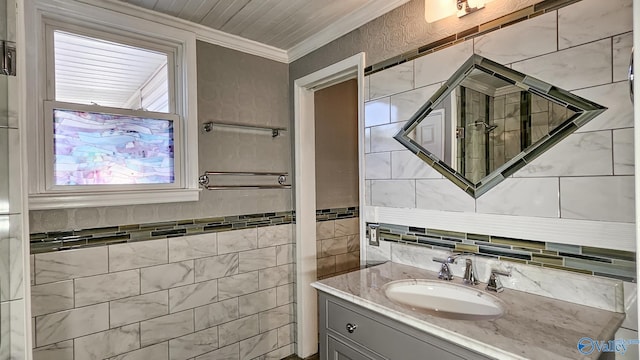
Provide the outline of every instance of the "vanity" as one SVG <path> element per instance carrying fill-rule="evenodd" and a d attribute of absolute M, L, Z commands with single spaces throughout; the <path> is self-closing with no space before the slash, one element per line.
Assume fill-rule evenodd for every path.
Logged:
<path fill-rule="evenodd" d="M 578 350 L 578 341 L 585 337 L 597 340 L 611 340 L 624 319 L 625 314 L 604 310 L 509 289 L 499 293 L 484 291 L 485 284 L 467 287 L 459 277 L 449 282 L 439 279 L 437 273 L 409 266 L 388 262 L 377 266 L 319 281 L 312 284 L 319 292 L 320 355 L 322 360 L 353 359 L 417 359 L 592 359 L 613 357 L 615 353 L 601 353 L 595 349 L 588 354 L 590 347 L 584 347 L 582 352 Z M 434 314 L 434 310 L 424 309 L 399 302 L 384 294 L 395 284 L 417 284 L 421 282 L 436 285 L 441 281 L 445 287 L 466 287 L 471 289 L 468 295 L 494 301 L 500 308 L 501 314 L 497 316 L 479 317 L 467 316 L 462 308 L 458 314 Z M 469 305 L 471 312 L 476 307 Z"/>

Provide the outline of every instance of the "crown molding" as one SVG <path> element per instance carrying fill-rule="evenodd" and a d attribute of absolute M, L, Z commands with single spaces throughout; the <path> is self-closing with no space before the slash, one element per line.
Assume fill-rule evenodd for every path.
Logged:
<path fill-rule="evenodd" d="M 196 39 L 209 43 L 284 63 L 288 63 L 289 59 L 287 51 L 235 35 L 217 30 L 189 21 L 120 1 L 112 0 L 77 0 L 77 1 L 113 11 L 147 20 L 161 23 L 165 25 L 192 32 L 196 35 Z"/>
<path fill-rule="evenodd" d="M 408 0 L 372 0 L 365 5 L 343 16 L 338 22 L 334 23 L 303 41 L 287 50 L 288 60 L 290 63 L 302 57 L 323 46 L 379 17 L 410 1 Z"/>

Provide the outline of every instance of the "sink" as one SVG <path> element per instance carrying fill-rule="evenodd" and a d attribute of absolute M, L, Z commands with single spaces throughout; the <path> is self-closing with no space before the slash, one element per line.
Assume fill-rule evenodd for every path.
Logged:
<path fill-rule="evenodd" d="M 467 286 L 438 281 L 415 279 L 411 280 L 401 280 L 388 283 L 382 288 L 387 298 L 396 303 L 409 307 L 413 310 L 427 312 L 432 315 L 451 319 L 470 320 L 486 320 L 500 318 L 505 310 L 502 301 L 496 297 L 474 288 Z"/>

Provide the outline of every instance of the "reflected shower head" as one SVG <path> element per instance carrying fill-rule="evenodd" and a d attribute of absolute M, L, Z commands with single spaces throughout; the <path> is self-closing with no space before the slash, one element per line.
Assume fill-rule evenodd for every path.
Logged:
<path fill-rule="evenodd" d="M 497 125 L 490 125 L 483 121 L 476 121 L 476 122 L 466 125 L 469 126 L 483 126 L 484 128 L 485 133 L 488 133 L 494 130 L 499 126 Z"/>

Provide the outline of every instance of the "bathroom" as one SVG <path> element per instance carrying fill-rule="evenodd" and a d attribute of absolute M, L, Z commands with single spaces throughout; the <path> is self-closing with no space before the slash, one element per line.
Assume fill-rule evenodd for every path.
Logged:
<path fill-rule="evenodd" d="M 616 338 L 637 340 L 633 136 L 633 107 L 629 99 L 627 73 L 632 44 L 632 1 L 491 1 L 476 13 L 460 18 L 453 16 L 426 25 L 424 0 L 411 0 L 315 49 L 283 61 L 277 53 L 200 36 L 194 41 L 198 99 L 192 99 L 198 114 L 195 155 L 197 171 L 286 172 L 285 184 L 297 185 L 295 81 L 363 51 L 366 55 L 362 85 L 363 109 L 360 197 L 347 204 L 313 209 L 312 227 L 338 216 L 333 231 L 352 238 L 360 232 L 360 262 L 388 260 L 438 272 L 440 265 L 430 259 L 447 255 L 451 250 L 484 253 L 501 251 L 499 261 L 543 284 L 582 279 L 624 280 L 624 309 L 628 314 Z M 0 263 L 13 266 L 2 280 L 2 320 L 0 354 L 0 358 L 28 358 L 32 347 L 34 359 L 132 358 L 145 359 L 285 358 L 294 354 L 305 357 L 315 352 L 300 349 L 299 343 L 306 323 L 300 324 L 296 278 L 300 246 L 297 227 L 306 223 L 296 204 L 295 187 L 251 190 L 201 190 L 198 201 L 129 205 L 34 209 L 29 200 L 33 177 L 21 176 L 20 154 L 26 154 L 29 123 L 18 117 L 28 105 L 16 111 L 9 91 L 8 123 L 0 123 L 5 150 L 0 167 L 11 169 L 3 180 L 2 238 Z M 476 199 L 465 193 L 393 139 L 404 122 L 473 54 L 478 54 L 609 108 L 524 168 Z M 274 136 L 268 131 L 221 128 L 208 132 L 200 127 L 210 120 L 284 129 Z M 378 224 L 379 246 L 368 245 L 363 232 L 365 223 Z M 409 242 L 421 236 L 440 243 L 435 250 Z M 9 89 L 28 88 L 10 77 L 2 77 Z M 476 255 L 483 283 L 491 270 Z M 97 5 L 96 1 L 70 2 L 69 14 L 78 9 L 72 6 Z M 637 346 L 632 345 L 620 358 L 637 358 Z M 584 293 L 594 292 L 599 281 L 589 281 Z M 515 275 L 502 284 L 518 289 Z M 105 7 L 116 13 L 120 4 L 109 2 Z M 453 275 L 459 278 L 463 269 L 457 264 Z M 210 176 L 211 184 L 226 180 Z M 17 1 L 19 9 L 32 1 Z M 31 273 L 31 286 L 22 283 Z M 167 24 L 187 26 L 164 18 Z M 563 293 L 550 295 L 564 300 Z"/>

